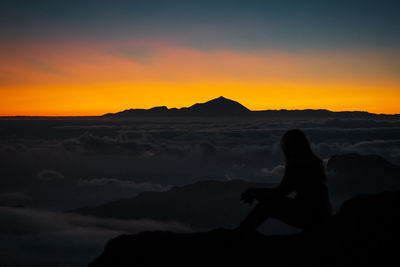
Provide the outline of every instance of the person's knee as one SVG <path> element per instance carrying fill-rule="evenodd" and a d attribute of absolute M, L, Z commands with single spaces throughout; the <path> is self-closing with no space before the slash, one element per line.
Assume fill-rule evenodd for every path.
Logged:
<path fill-rule="evenodd" d="M 260 202 L 259 200 L 255 208 L 256 209 L 260 212 L 266 213 L 270 213 L 278 207 L 275 207 L 273 202 L 269 201 L 261 200 Z"/>

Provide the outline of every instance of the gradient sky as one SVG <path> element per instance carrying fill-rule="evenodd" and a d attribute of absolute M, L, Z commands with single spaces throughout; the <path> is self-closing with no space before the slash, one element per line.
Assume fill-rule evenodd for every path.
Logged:
<path fill-rule="evenodd" d="M 0 115 L 98 115 L 130 108 L 146 108 L 162 105 L 173 107 L 189 106 L 196 102 L 202 102 L 222 95 L 240 102 L 252 110 L 273 109 L 298 109 L 363 110 L 378 113 L 400 113 L 400 15 L 400 1 L 233 1 L 150 1 L 39 1 L 3 0 L 0 10 Z"/>

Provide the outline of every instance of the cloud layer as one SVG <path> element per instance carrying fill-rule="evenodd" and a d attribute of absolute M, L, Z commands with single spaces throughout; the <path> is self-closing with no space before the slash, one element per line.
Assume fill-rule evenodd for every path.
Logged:
<path fill-rule="evenodd" d="M 132 197 L 144 191 L 163 191 L 173 186 L 188 184 L 201 180 L 223 180 L 240 179 L 273 183 L 279 182 L 285 169 L 280 144 L 281 135 L 289 128 L 302 128 L 307 135 L 316 154 L 326 161 L 335 154 L 354 152 L 365 154 L 378 154 L 394 163 L 400 164 L 400 122 L 393 120 L 323 120 L 225 119 L 199 119 L 195 121 L 187 119 L 143 120 L 121 121 L 65 119 L 43 120 L 0 120 L 0 205 L 32 208 L 14 208 L 0 207 L 0 227 L 2 262 L 6 266 L 24 266 L 28 265 L 47 266 L 83 266 L 101 251 L 107 240 L 123 232 L 133 233 L 141 231 L 158 229 L 184 231 L 191 230 L 187 227 L 171 222 L 106 220 L 34 209 L 39 208 L 49 210 L 67 210 Z M 345 178 L 335 177 L 332 173 L 328 173 L 332 189 L 335 207 L 349 196 L 340 183 L 351 183 Z M 265 226 L 275 232 L 273 222 Z"/>
<path fill-rule="evenodd" d="M 0 164 L 2 172 L 0 201 L 4 204 L 8 204 L 40 207 L 70 209 L 85 205 L 95 205 L 125 197 L 131 197 L 142 191 L 154 191 L 167 190 L 170 186 L 188 184 L 200 180 L 215 179 L 219 180 L 236 179 L 271 182 L 279 181 L 282 175 L 284 162 L 280 146 L 280 138 L 287 129 L 297 127 L 303 129 L 309 138 L 314 151 L 323 159 L 329 159 L 332 155 L 353 152 L 364 154 L 377 154 L 394 163 L 400 164 L 400 122 L 393 120 L 359 120 L 351 119 L 289 120 L 285 121 L 269 119 L 242 120 L 200 119 L 196 121 L 185 119 L 170 119 L 166 121 L 154 119 L 126 121 L 70 120 L 11 121 L 5 120 L 0 121 L 2 130 L 0 145 Z"/>
<path fill-rule="evenodd" d="M 0 207 L 0 233 L 1 237 L 0 248 L 2 256 L 2 262 L 3 266 L 11 266 L 15 267 L 20 266 L 84 266 L 101 252 L 104 247 L 106 241 L 123 233 L 136 233 L 144 231 L 157 230 L 164 230 L 178 232 L 188 232 L 193 231 L 188 226 L 173 222 L 160 222 L 149 220 L 127 220 L 103 219 L 72 214 L 54 212 L 50 212 L 28 209 Z"/>

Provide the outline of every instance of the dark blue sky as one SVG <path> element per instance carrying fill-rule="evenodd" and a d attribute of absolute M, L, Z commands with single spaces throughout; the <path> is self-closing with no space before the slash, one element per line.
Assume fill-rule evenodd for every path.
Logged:
<path fill-rule="evenodd" d="M 250 49 L 278 47 L 297 50 L 310 49 L 324 49 L 358 47 L 398 48 L 400 43 L 400 1 L 237 1 L 124 1 L 16 1 L 2 1 L 0 31 L 2 38 L 84 38 L 99 39 L 128 38 L 167 39 L 185 43 L 201 48 L 232 47 L 239 49 Z"/>

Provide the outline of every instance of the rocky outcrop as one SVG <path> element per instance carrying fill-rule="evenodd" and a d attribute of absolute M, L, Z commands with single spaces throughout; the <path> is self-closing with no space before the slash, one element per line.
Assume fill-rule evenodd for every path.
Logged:
<path fill-rule="evenodd" d="M 267 236 L 256 232 L 248 234 L 230 230 L 220 229 L 208 232 L 182 234 L 167 232 L 146 232 L 135 235 L 122 235 L 108 242 L 103 252 L 99 257 L 89 264 L 90 267 L 121 266 L 228 266 L 232 265 L 255 266 L 261 265 L 270 266 L 384 266 L 400 264 L 397 255 L 400 233 L 400 191 L 387 192 L 371 195 L 361 195 L 353 198 L 343 204 L 340 210 L 326 225 L 294 235 L 280 236 Z"/>
<path fill-rule="evenodd" d="M 238 224 L 243 217 L 249 212 L 249 205 L 243 205 L 240 201 L 240 194 L 246 189 L 252 187 L 271 187 L 276 185 L 264 183 L 255 183 L 241 180 L 223 181 L 202 181 L 187 185 L 174 187 L 167 191 L 161 192 L 144 192 L 135 197 L 123 199 L 108 203 L 98 206 L 81 208 L 73 211 L 81 214 L 102 217 L 125 219 L 140 219 L 147 218 L 155 220 L 168 221 L 178 221 L 196 228 L 205 229 L 212 229 L 216 227 L 232 227 Z"/>
<path fill-rule="evenodd" d="M 327 164 L 328 178 L 328 186 L 333 197 L 342 196 L 346 199 L 359 194 L 375 194 L 380 192 L 400 189 L 400 166 L 393 164 L 382 157 L 378 155 L 362 155 L 354 153 L 348 153 L 350 154 L 335 155 L 330 158 Z"/>

